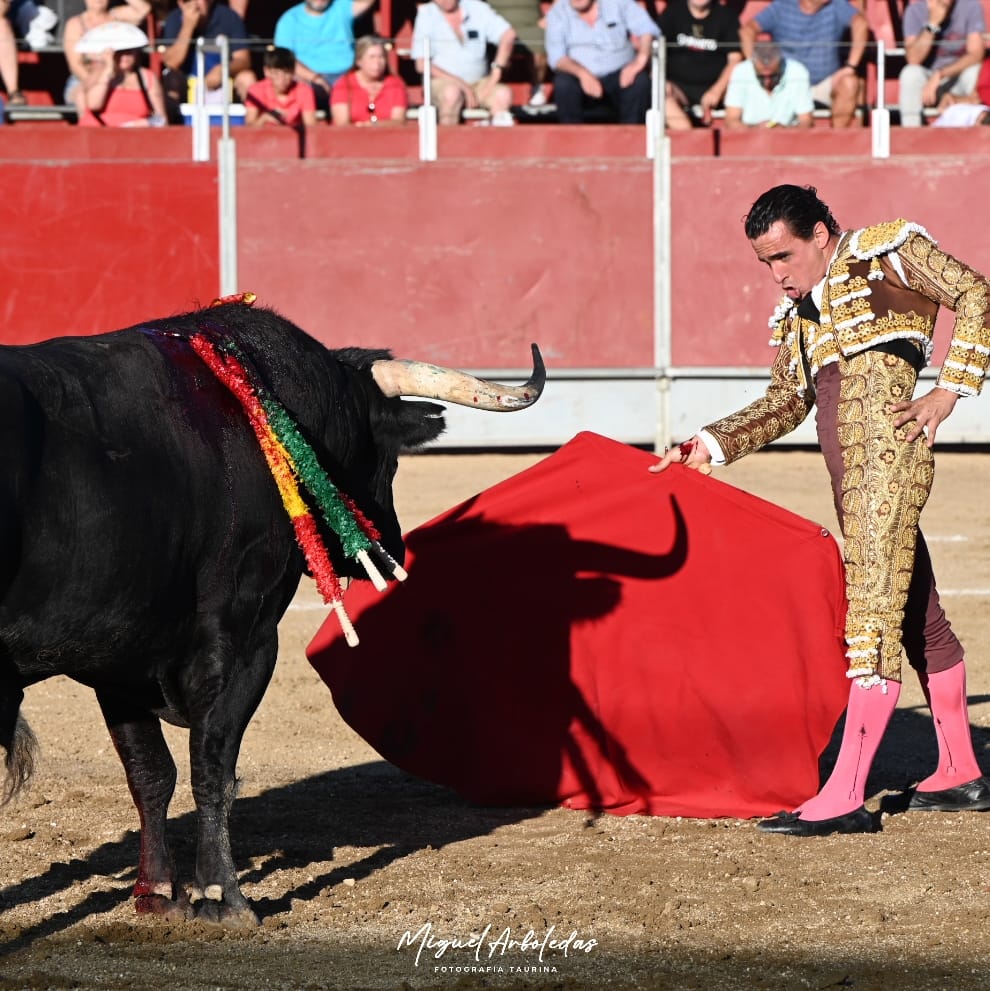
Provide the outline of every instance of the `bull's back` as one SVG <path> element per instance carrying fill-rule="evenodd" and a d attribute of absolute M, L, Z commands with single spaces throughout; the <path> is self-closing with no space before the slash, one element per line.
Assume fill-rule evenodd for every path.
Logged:
<path fill-rule="evenodd" d="M 267 489 L 253 507 L 242 494 L 236 510 L 232 498 L 238 474 L 253 472 L 259 456 L 249 448 L 243 416 L 184 343 L 134 330 L 91 338 L 67 339 L 0 349 L 0 637 L 25 668 L 39 650 L 58 653 L 59 671 L 76 675 L 127 661 L 124 655 L 170 648 L 188 634 L 210 569 L 223 568 L 244 534 L 234 531 L 255 519 L 260 530 L 271 510 Z"/>

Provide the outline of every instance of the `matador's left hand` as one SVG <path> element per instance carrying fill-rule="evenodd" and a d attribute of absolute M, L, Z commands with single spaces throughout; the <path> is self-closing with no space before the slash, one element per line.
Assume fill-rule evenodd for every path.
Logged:
<path fill-rule="evenodd" d="M 928 448 L 934 447 L 937 430 L 939 426 L 952 412 L 959 397 L 956 393 L 936 386 L 930 392 L 911 401 L 894 404 L 891 409 L 895 413 L 900 413 L 893 422 L 895 427 L 903 426 L 913 420 L 915 423 L 908 433 L 906 440 L 911 443 L 924 433 Z"/>

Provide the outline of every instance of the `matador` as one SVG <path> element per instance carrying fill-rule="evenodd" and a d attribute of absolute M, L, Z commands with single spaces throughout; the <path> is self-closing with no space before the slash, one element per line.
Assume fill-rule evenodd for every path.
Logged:
<path fill-rule="evenodd" d="M 803 836 L 876 831 L 877 819 L 865 806 L 865 779 L 899 697 L 904 657 L 916 670 L 933 716 L 939 750 L 937 770 L 914 788 L 908 811 L 990 810 L 990 781 L 982 775 L 973 750 L 967 709 L 964 653 L 942 610 L 919 519 L 934 480 L 933 447 L 939 424 L 951 413 L 958 398 L 980 393 L 990 356 L 990 284 L 984 276 L 941 250 L 925 228 L 903 219 L 845 232 L 812 187 L 782 185 L 763 193 L 745 217 L 745 232 L 758 258 L 785 292 L 770 320 L 771 344 L 778 349 L 766 394 L 741 410 L 712 423 L 649 468 L 658 473 L 675 461 L 697 469 L 735 461 L 794 430 L 815 406 L 818 439 L 828 470 L 842 536 L 848 606 L 845 633 L 851 683 L 842 741 L 833 771 L 819 793 L 799 806 L 757 824 L 764 831 Z M 936 316 L 942 305 L 956 312 L 952 338 L 934 389 L 913 399 L 919 371 L 931 360 Z"/>

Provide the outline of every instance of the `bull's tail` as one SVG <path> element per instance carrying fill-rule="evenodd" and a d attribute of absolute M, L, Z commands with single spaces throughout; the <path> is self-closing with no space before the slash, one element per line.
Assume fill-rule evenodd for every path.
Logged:
<path fill-rule="evenodd" d="M 38 746 L 36 737 L 25 719 L 19 712 L 20 698 L 15 701 L 0 698 L 0 745 L 6 749 L 6 778 L 0 798 L 0 806 L 7 804 L 25 784 L 33 773 Z"/>

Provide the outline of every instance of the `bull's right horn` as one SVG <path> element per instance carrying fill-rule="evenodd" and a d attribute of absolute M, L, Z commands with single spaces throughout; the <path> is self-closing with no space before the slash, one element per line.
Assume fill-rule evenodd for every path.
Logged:
<path fill-rule="evenodd" d="M 491 411 L 512 411 L 527 408 L 539 399 L 545 384 L 546 375 L 545 368 L 538 346 L 534 343 L 532 347 L 533 373 L 527 382 L 520 386 L 509 386 L 480 379 L 463 372 L 417 361 L 403 360 L 385 360 L 374 362 L 371 371 L 376 384 L 386 396 L 416 397 L 434 399 Z"/>

